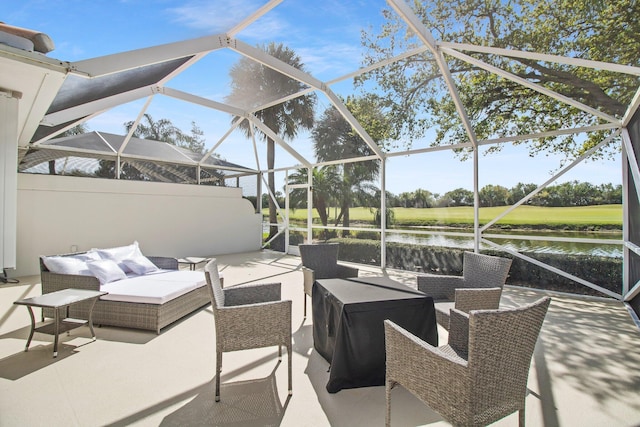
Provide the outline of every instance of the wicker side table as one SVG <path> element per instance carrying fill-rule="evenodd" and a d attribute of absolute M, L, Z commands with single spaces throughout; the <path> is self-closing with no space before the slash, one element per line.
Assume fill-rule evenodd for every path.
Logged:
<path fill-rule="evenodd" d="M 91 318 L 92 311 L 96 301 L 102 296 L 107 294 L 107 292 L 89 290 L 73 289 L 64 289 L 59 291 L 48 293 L 38 296 L 15 301 L 14 304 L 19 305 L 23 305 L 28 308 L 31 320 L 31 329 L 24 352 L 28 351 L 29 346 L 35 332 L 39 332 L 47 334 L 54 335 L 54 339 L 53 358 L 57 357 L 57 351 L 59 334 L 79 327 L 88 324 L 94 342 L 96 338 Z M 84 320 L 69 318 L 68 313 L 70 306 L 88 300 L 92 300 L 89 312 L 89 321 Z M 54 309 L 54 317 L 53 321 L 47 321 L 36 324 L 32 307 L 50 308 Z"/>

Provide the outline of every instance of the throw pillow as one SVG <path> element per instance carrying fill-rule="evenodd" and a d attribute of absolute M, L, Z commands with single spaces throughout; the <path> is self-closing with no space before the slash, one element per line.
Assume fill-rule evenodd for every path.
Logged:
<path fill-rule="evenodd" d="M 102 259 L 111 260 L 117 263 L 121 270 L 125 272 L 131 272 L 131 270 L 122 262 L 126 259 L 130 259 L 142 254 L 139 249 L 138 241 L 134 241 L 131 245 L 124 246 L 105 249 L 95 249 L 91 250 L 98 253 Z"/>
<path fill-rule="evenodd" d="M 149 273 L 159 270 L 157 266 L 151 261 L 143 255 L 140 255 L 133 258 L 127 259 L 123 261 L 126 267 L 134 273 L 139 275 L 143 275 Z"/>
<path fill-rule="evenodd" d="M 128 278 L 123 271 L 113 260 L 103 259 L 87 262 L 88 267 L 91 272 L 99 281 L 101 285 L 115 281 Z"/>
<path fill-rule="evenodd" d="M 91 276 L 92 274 L 88 267 L 87 262 L 74 256 L 49 256 L 47 257 L 43 257 L 43 262 L 49 271 L 55 273 L 59 274 L 82 275 L 86 275 Z"/>

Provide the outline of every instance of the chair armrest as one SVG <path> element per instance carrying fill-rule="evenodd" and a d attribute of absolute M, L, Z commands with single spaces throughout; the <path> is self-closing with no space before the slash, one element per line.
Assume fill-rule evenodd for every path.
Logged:
<path fill-rule="evenodd" d="M 456 309 L 450 309 L 450 317 L 448 343 L 455 350 L 462 353 L 468 353 L 469 319 L 469 314 Z"/>
<path fill-rule="evenodd" d="M 337 268 L 336 277 L 341 278 L 358 277 L 359 271 L 359 269 L 355 267 L 348 266 L 341 264 L 337 264 Z"/>
<path fill-rule="evenodd" d="M 443 299 L 454 301 L 455 295 L 455 289 L 458 288 L 464 287 L 464 278 L 460 276 L 442 275 L 417 275 L 417 289 L 436 300 Z"/>
<path fill-rule="evenodd" d="M 179 268 L 178 260 L 172 257 L 152 256 L 147 256 L 148 259 L 159 268 L 163 269 L 172 270 L 178 270 Z"/>
<path fill-rule="evenodd" d="M 253 284 L 241 285 L 222 289 L 225 296 L 225 307 L 261 303 L 275 301 L 279 301 L 281 298 L 281 283 L 269 283 L 267 284 Z"/>
<path fill-rule="evenodd" d="M 442 388 L 465 387 L 467 375 L 467 361 L 451 352 L 447 352 L 429 344 L 390 321 L 385 319 L 386 376 L 387 381 L 398 382 L 425 402 L 431 402 L 454 398 L 462 393 L 447 393 L 447 397 L 441 392 Z"/>
<path fill-rule="evenodd" d="M 291 300 L 279 301 L 219 308 L 216 319 L 216 344 L 226 351 L 231 351 L 243 349 L 248 345 L 252 348 L 264 346 L 281 344 L 291 340 L 291 308 L 292 304 Z"/>
<path fill-rule="evenodd" d="M 472 310 L 477 310 L 498 309 L 503 288 L 497 287 L 495 288 L 464 288 L 455 290 L 455 308 L 464 312 L 468 313 Z"/>
<path fill-rule="evenodd" d="M 315 281 L 315 275 L 314 270 L 308 268 L 303 266 L 302 268 L 303 276 L 304 293 L 310 296 L 312 295 L 312 288 L 313 284 Z"/>

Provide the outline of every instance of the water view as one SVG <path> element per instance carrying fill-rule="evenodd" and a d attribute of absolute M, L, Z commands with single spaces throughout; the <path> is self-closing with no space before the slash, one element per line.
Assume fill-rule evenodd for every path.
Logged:
<path fill-rule="evenodd" d="M 507 233 L 491 232 L 491 236 L 503 234 L 509 234 L 509 236 L 501 237 L 485 237 L 497 244 L 502 245 L 509 249 L 524 252 L 567 254 L 576 254 L 611 257 L 622 257 L 623 253 L 621 240 L 622 236 L 621 232 L 538 232 L 529 230 L 521 232 L 512 230 Z M 473 237 L 464 235 L 438 234 L 409 234 L 387 231 L 387 241 L 423 245 L 453 247 L 469 249 L 473 249 Z M 564 241 L 558 239 L 581 239 L 600 240 L 600 242 Z M 444 230 L 438 230 L 440 234 Z"/>

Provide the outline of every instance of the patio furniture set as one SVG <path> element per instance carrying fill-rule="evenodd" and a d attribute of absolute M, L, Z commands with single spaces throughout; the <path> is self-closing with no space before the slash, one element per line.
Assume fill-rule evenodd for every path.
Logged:
<path fill-rule="evenodd" d="M 499 308 L 501 294 L 511 263 L 509 259 L 464 252 L 463 276 L 418 275 L 415 289 L 385 277 L 358 277 L 358 269 L 338 264 L 338 244 L 307 244 L 299 246 L 302 262 L 305 318 L 307 295 L 312 297 L 313 337 L 315 350 L 330 363 L 329 378 L 326 388 L 331 394 L 345 388 L 386 385 L 386 426 L 391 424 L 391 389 L 399 383 L 451 423 L 458 425 L 485 425 L 519 410 L 519 424 L 524 425 L 526 386 L 531 357 L 551 299 L 545 298 L 529 305 L 511 309 Z M 281 301 L 281 283 L 248 284 L 224 289 L 215 259 L 189 260 L 190 270 L 178 270 L 178 259 L 163 257 L 144 257 L 135 242 L 131 246 L 40 258 L 43 296 L 15 301 L 29 308 L 32 326 L 25 352 L 36 330 L 55 334 L 54 357 L 57 352 L 58 333 L 88 322 L 94 340 L 93 324 L 149 329 L 159 333 L 162 328 L 211 302 L 214 314 L 216 335 L 216 369 L 215 400 L 220 401 L 220 376 L 223 352 L 277 346 L 279 360 L 284 346 L 288 355 L 288 393 L 292 393 L 291 339 L 291 301 Z M 46 328 L 36 326 L 32 307 L 43 307 L 43 317 L 54 317 L 54 322 Z M 438 347 L 437 323 L 449 330 L 448 344 Z M 114 266 L 129 270 L 129 274 L 113 274 Z M 193 269 L 199 262 L 206 262 L 203 274 Z M 80 323 L 67 321 L 71 318 L 86 320 Z"/>
<path fill-rule="evenodd" d="M 391 389 L 400 384 L 453 425 L 485 426 L 517 411 L 520 427 L 525 425 L 525 401 L 529 368 L 535 345 L 551 299 L 543 298 L 531 304 L 515 308 L 499 308 L 501 295 L 511 264 L 510 259 L 467 252 L 463 253 L 463 276 L 424 274 L 417 276 L 416 289 L 383 277 L 363 278 L 329 278 L 340 270 L 329 265 L 338 261 L 337 245 L 300 245 L 303 266 L 308 258 L 325 270 L 316 271 L 312 289 L 313 327 L 314 348 L 331 364 L 327 390 L 332 393 L 344 388 L 385 385 L 386 407 L 386 425 L 391 426 Z M 436 322 L 449 331 L 448 344 L 438 347 Z M 325 258 L 322 263 L 315 259 L 313 251 Z M 309 292 L 305 274 L 305 301 Z"/>

